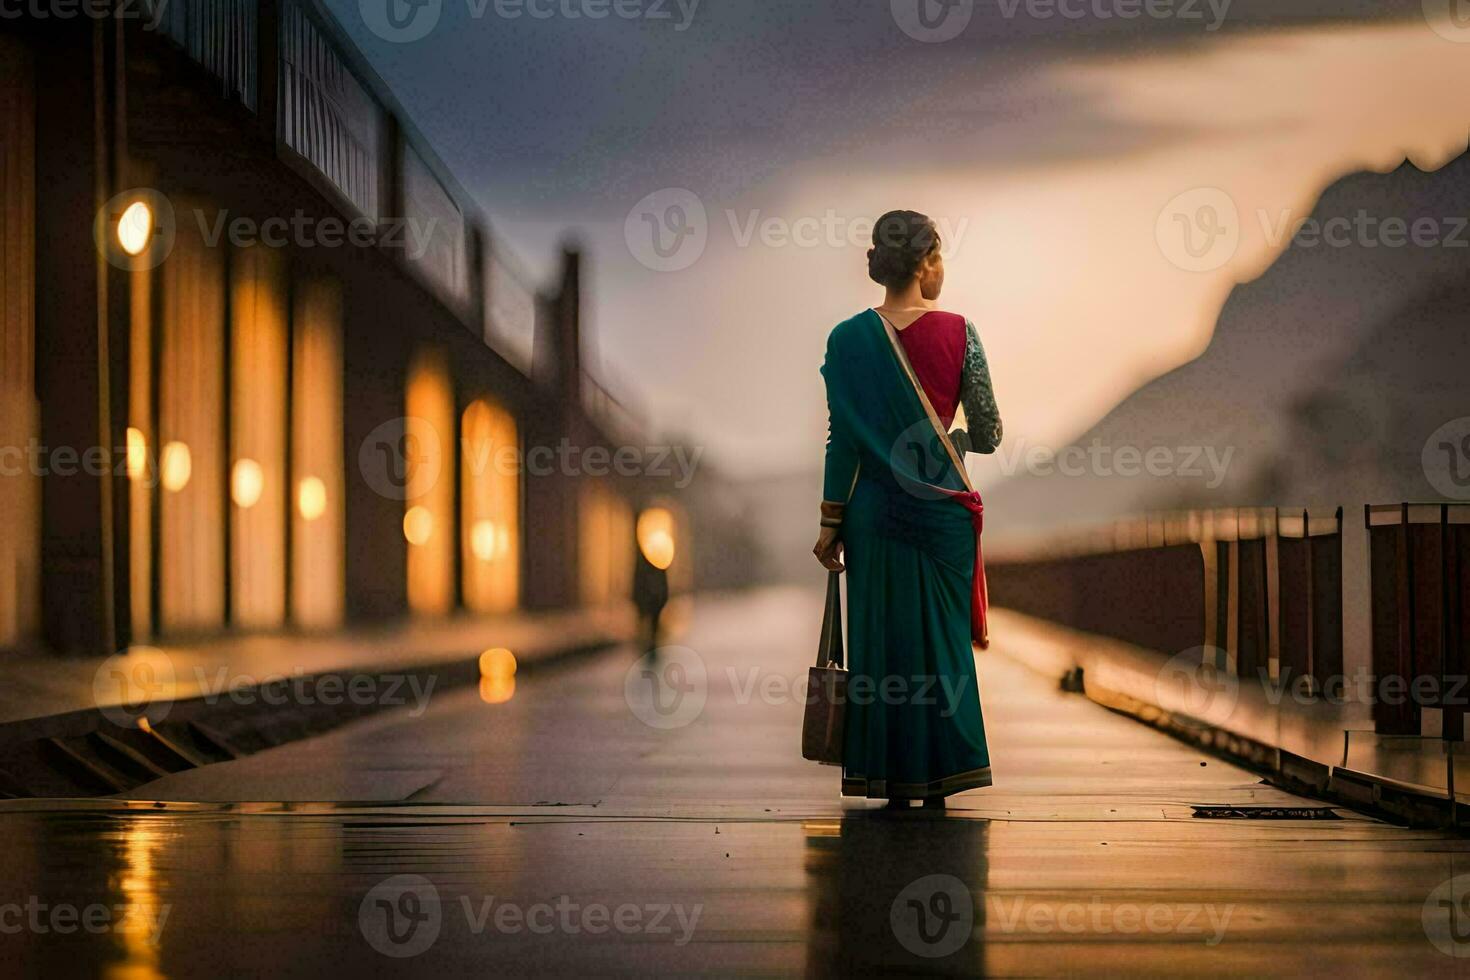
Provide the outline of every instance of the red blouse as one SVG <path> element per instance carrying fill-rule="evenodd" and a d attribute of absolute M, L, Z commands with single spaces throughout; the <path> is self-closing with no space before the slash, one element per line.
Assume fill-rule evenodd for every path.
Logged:
<path fill-rule="evenodd" d="M 923 314 L 897 334 L 918 379 L 946 430 L 953 424 L 960 398 L 967 342 L 966 321 L 964 317 L 947 312 L 934 311 Z"/>

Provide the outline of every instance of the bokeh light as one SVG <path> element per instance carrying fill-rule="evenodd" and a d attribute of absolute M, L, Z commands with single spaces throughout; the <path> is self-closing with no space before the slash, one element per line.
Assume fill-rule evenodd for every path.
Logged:
<path fill-rule="evenodd" d="M 255 506 L 263 496 L 264 482 L 263 469 L 257 461 L 247 458 L 242 458 L 236 462 L 232 470 L 231 493 L 234 504 L 243 509 L 249 509 Z"/>
<path fill-rule="evenodd" d="M 492 648 L 484 651 L 479 658 L 481 677 L 479 688 L 481 700 L 488 704 L 501 704 L 507 702 L 515 695 L 517 661 L 512 651 L 504 648 Z"/>
<path fill-rule="evenodd" d="M 192 456 L 189 448 L 185 443 L 178 441 L 170 441 L 163 448 L 160 462 L 163 488 L 171 492 L 179 492 L 187 486 L 192 474 Z"/>
<path fill-rule="evenodd" d="M 128 477 L 133 480 L 142 480 L 146 474 L 147 464 L 147 441 L 142 431 L 132 426 L 126 429 L 126 468 Z"/>
<path fill-rule="evenodd" d="M 148 247 L 153 231 L 153 216 L 150 208 L 142 201 L 136 201 L 125 209 L 118 222 L 117 233 L 119 244 L 128 255 L 137 256 L 143 253 Z"/>
<path fill-rule="evenodd" d="M 318 477 L 312 476 L 301 479 L 298 489 L 297 505 L 300 516 L 307 522 L 315 521 L 325 513 L 327 502 L 327 492 L 324 482 Z"/>
<path fill-rule="evenodd" d="M 654 507 L 644 510 L 638 517 L 636 533 L 639 548 L 647 561 L 658 569 L 665 570 L 672 565 L 676 551 L 673 514 L 667 509 L 662 507 Z"/>
<path fill-rule="evenodd" d="M 427 543 L 431 539 L 434 528 L 434 521 L 432 513 L 425 507 L 420 505 L 415 505 L 406 512 L 403 522 L 403 529 L 406 540 L 412 545 L 421 546 Z"/>

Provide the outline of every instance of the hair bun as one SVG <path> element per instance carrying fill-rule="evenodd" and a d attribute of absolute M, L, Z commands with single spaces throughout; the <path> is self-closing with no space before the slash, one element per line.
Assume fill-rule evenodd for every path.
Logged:
<path fill-rule="evenodd" d="M 936 226 L 929 217 L 916 211 L 890 211 L 882 216 L 875 225 L 872 238 L 873 246 L 868 252 L 868 274 L 872 280 L 888 288 L 899 289 L 912 281 L 924 259 L 939 248 L 940 240 Z"/>

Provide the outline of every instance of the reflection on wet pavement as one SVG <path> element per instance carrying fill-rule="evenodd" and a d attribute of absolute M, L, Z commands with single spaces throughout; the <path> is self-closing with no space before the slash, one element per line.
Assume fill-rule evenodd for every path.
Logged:
<path fill-rule="evenodd" d="M 1342 820 L 1193 820 L 1190 803 L 1292 805 L 1304 802 L 1076 696 L 994 652 L 980 664 L 999 785 L 957 797 L 949 811 L 887 811 L 836 797 L 836 772 L 795 759 L 800 708 L 780 698 L 743 698 L 749 679 L 726 668 L 751 664 L 793 675 L 803 670 L 813 603 L 785 594 L 727 600 L 706 609 L 685 641 L 707 673 L 705 702 L 684 727 L 662 730 L 640 721 L 624 685 L 642 683 L 630 659 L 615 655 L 525 682 L 512 700 L 489 704 L 475 690 L 438 701 L 422 718 L 383 719 L 166 780 L 151 788 L 175 800 L 16 801 L 0 804 L 0 962 L 25 975 L 174 976 L 750 974 L 770 975 L 932 971 L 1008 976 L 1447 972 L 1470 946 L 1457 929 L 1466 842 L 1436 832 L 1403 830 L 1344 811 Z M 299 789 L 423 784 L 379 777 L 410 772 L 438 774 L 410 803 L 368 804 L 183 802 L 289 784 Z"/>

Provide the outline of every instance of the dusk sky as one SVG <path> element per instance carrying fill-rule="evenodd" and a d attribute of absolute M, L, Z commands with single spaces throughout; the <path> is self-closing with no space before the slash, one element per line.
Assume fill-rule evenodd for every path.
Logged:
<path fill-rule="evenodd" d="M 625 0 L 601 20 L 564 13 L 599 10 L 597 1 L 429 0 L 423 38 L 385 41 L 378 0 L 327 0 L 463 185 L 482 203 L 496 231 L 539 276 L 569 231 L 587 246 L 591 363 L 662 429 L 686 434 L 733 472 L 756 475 L 817 467 L 826 421 L 818 368 L 829 328 L 883 296 L 865 277 L 866 223 L 892 207 L 926 211 L 947 231 L 948 285 L 941 305 L 975 319 L 988 350 L 1008 437 L 1057 446 L 1087 427 L 1141 383 L 1199 354 L 1231 284 L 1259 275 L 1327 182 L 1354 169 L 1390 169 L 1406 159 L 1435 168 L 1465 149 L 1470 85 L 1470 24 L 1451 19 L 1448 0 L 1409 3 L 1143 0 L 961 2 L 926 35 L 911 0 L 828 0 L 809 3 Z M 659 223 L 669 255 L 653 250 L 651 221 Z"/>

